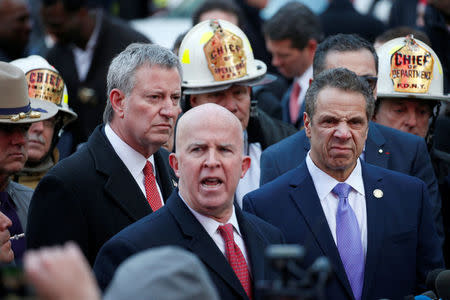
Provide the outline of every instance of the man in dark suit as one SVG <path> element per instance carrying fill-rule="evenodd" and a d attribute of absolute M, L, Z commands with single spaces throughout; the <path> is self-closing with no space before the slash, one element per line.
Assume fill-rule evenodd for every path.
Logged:
<path fill-rule="evenodd" d="M 79 1 L 61 0 L 42 0 L 42 18 L 47 31 L 56 38 L 56 44 L 48 51 L 47 60 L 59 71 L 67 86 L 71 107 L 78 115 L 78 119 L 66 129 L 73 135 L 73 151 L 78 144 L 86 141 L 97 125 L 101 123 L 102 115 L 106 102 L 106 77 L 109 65 L 112 59 L 129 45 L 134 42 L 150 42 L 145 36 L 132 29 L 129 25 L 122 21 L 114 18 L 99 10 L 90 10 L 86 0 Z"/>
<path fill-rule="evenodd" d="M 369 131 L 362 157 L 365 162 L 420 178 L 425 182 L 429 192 L 433 218 L 439 235 L 443 240 L 443 233 L 441 209 L 441 201 L 435 176 L 425 142 L 422 138 L 383 126 L 369 121 Z M 314 77 L 326 69 L 344 67 L 365 78 L 375 88 L 378 70 L 378 57 L 372 45 L 356 35 L 340 34 L 326 38 L 318 47 L 314 60 Z M 310 148 L 310 144 L 303 130 L 270 147 L 261 154 L 261 185 L 273 180 L 282 174 L 300 165 L 304 160 Z M 376 88 L 373 93 L 376 95 Z"/>
<path fill-rule="evenodd" d="M 304 163 L 244 198 L 244 208 L 281 229 L 289 243 L 299 243 L 306 248 L 305 264 L 310 264 L 319 256 L 327 256 L 332 263 L 334 275 L 325 289 L 326 299 L 401 299 L 405 296 L 423 291 L 428 272 L 443 266 L 443 258 L 439 240 L 431 216 L 427 189 L 424 183 L 419 179 L 364 163 L 359 158 L 367 139 L 368 124 L 374 110 L 374 100 L 368 84 L 354 73 L 344 68 L 325 70 L 315 78 L 306 94 L 305 131 L 311 143 L 311 148 Z"/>
<path fill-rule="evenodd" d="M 254 287 L 256 282 L 271 275 L 264 267 L 264 248 L 269 244 L 282 242 L 283 238 L 279 230 L 252 215 L 242 212 L 238 206 L 233 204 L 235 190 L 240 178 L 244 176 L 250 165 L 250 157 L 243 155 L 243 136 L 241 124 L 237 118 L 226 109 L 215 104 L 205 104 L 192 109 L 183 115 L 178 122 L 176 136 L 176 153 L 170 155 L 170 163 L 179 179 L 178 189 L 173 193 L 163 208 L 126 228 L 106 243 L 100 251 L 94 266 L 94 271 L 100 286 L 103 290 L 107 286 L 120 263 L 133 254 L 149 248 L 166 245 L 176 245 L 195 253 L 205 265 L 221 299 L 261 299 Z"/>
<path fill-rule="evenodd" d="M 105 125 L 98 126 L 84 147 L 68 158 L 60 162 L 42 179 L 35 192 L 31 201 L 27 229 L 27 243 L 30 248 L 59 244 L 72 240 L 79 244 L 92 266 L 99 249 L 108 239 L 125 227 L 159 208 L 172 192 L 176 179 L 168 163 L 168 152 L 160 148 L 167 140 L 180 110 L 179 101 L 181 94 L 181 68 L 177 57 L 171 52 L 163 47 L 147 44 L 132 44 L 113 60 L 108 71 L 108 84 L 109 100 L 105 109 L 104 118 Z"/>
<path fill-rule="evenodd" d="M 282 120 L 293 125 L 298 128 L 303 127 L 304 97 L 308 88 L 310 80 L 312 77 L 312 65 L 315 51 L 323 36 L 322 30 L 319 18 L 306 6 L 297 2 L 290 2 L 282 7 L 265 23 L 263 28 L 265 36 L 267 49 L 272 53 L 272 65 L 275 66 L 282 75 L 289 79 L 293 79 L 293 83 L 283 96 L 281 104 L 282 108 Z"/>

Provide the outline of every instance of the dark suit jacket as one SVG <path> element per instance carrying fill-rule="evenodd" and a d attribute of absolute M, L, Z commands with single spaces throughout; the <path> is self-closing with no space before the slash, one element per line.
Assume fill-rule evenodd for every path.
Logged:
<path fill-rule="evenodd" d="M 66 84 L 69 95 L 69 104 L 74 111 L 78 114 L 78 119 L 71 123 L 68 128 L 74 137 L 74 146 L 80 143 L 85 142 L 97 125 L 102 124 L 102 116 L 107 98 L 106 93 L 106 79 L 109 66 L 113 58 L 122 51 L 130 44 L 134 42 L 150 42 L 147 38 L 130 27 L 124 22 L 109 16 L 103 15 L 97 43 L 94 50 L 90 67 L 85 80 L 80 82 L 71 46 L 63 45 L 56 45 L 51 49 L 47 55 L 47 59 L 60 73 Z M 95 92 L 93 96 L 83 100 L 79 96 L 79 91 L 83 89 L 88 88 Z"/>
<path fill-rule="evenodd" d="M 425 287 L 425 283 L 428 272 L 443 265 L 442 250 L 431 217 L 427 190 L 424 183 L 416 178 L 367 164 L 362 162 L 362 173 L 366 198 L 367 220 L 367 248 L 364 283 L 362 299 L 403 299 L 405 295 L 415 294 Z M 258 216 L 279 228 L 285 236 L 288 243 L 299 243 L 306 248 L 305 264 L 310 265 L 318 256 L 327 256 L 332 263 L 334 275 L 326 287 L 326 299 L 354 299 L 335 243 L 330 230 L 313 182 L 305 162 L 297 168 L 292 170 L 244 197 L 244 209 Z M 380 189 L 384 194 L 379 198 L 374 196 L 374 189 Z M 272 209 L 276 198 L 276 209 Z"/>
<path fill-rule="evenodd" d="M 285 93 L 283 96 L 281 103 L 282 111 L 282 120 L 287 123 L 291 124 L 290 111 L 289 105 L 290 101 L 290 95 L 292 91 L 294 82 Z M 303 101 L 302 106 L 301 106 L 298 114 L 296 124 L 292 124 L 297 128 L 301 128 L 304 126 L 303 121 L 303 114 L 305 111 L 305 101 Z"/>
<path fill-rule="evenodd" d="M 420 178 L 426 183 L 430 197 L 431 208 L 433 217 L 439 235 L 443 240 L 443 233 L 441 209 L 441 201 L 438 188 L 438 185 L 424 139 L 417 136 L 377 124 L 370 121 L 368 135 L 365 147 L 365 162 L 378 166 Z M 261 185 L 262 185 L 276 178 L 282 174 L 298 166 L 303 162 L 310 147 L 309 139 L 306 136 L 303 130 L 270 147 L 261 154 Z"/>
<path fill-rule="evenodd" d="M 130 256 L 145 249 L 166 245 L 176 245 L 196 254 L 205 266 L 222 299 L 248 299 L 237 277 L 222 253 L 200 223 L 196 219 L 178 195 L 178 190 L 175 190 L 163 208 L 128 227 L 115 236 L 104 245 L 100 251 L 94 266 L 94 271 L 101 289 L 105 289 L 111 280 L 115 271 L 121 262 Z M 264 248 L 270 244 L 278 244 L 284 241 L 282 235 L 279 230 L 256 217 L 241 211 L 237 206 L 235 206 L 238 223 L 246 246 L 249 259 L 253 286 L 258 280 L 271 277 L 264 265 Z M 254 299 L 260 298 L 256 293 Z"/>
<path fill-rule="evenodd" d="M 103 126 L 98 126 L 89 139 L 85 147 L 58 163 L 41 181 L 37 187 L 30 204 L 26 236 L 28 248 L 37 248 L 44 246 L 59 244 L 72 240 L 78 244 L 92 266 L 96 256 L 103 244 L 115 234 L 125 227 L 152 212 L 146 198 L 122 161 L 117 155 L 104 134 Z M 173 189 L 176 178 L 168 163 L 168 152 L 162 149 L 154 154 L 157 179 L 164 199 L 168 198 Z"/>
<path fill-rule="evenodd" d="M 386 30 L 385 26 L 381 21 L 370 15 L 362 15 L 354 8 L 351 0 L 332 0 L 327 9 L 321 14 L 319 16 L 325 36 L 326 37 L 340 33 L 349 34 L 356 33 L 370 42 L 373 43 L 376 37 L 381 34 Z"/>

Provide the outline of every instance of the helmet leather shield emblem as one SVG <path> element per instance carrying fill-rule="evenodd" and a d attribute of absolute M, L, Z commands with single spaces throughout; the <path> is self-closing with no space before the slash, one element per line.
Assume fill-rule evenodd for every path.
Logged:
<path fill-rule="evenodd" d="M 224 81 L 239 78 L 244 76 L 247 74 L 246 65 L 246 56 L 244 50 L 243 40 L 238 36 L 227 30 L 222 29 L 217 20 L 211 20 L 210 25 L 213 29 L 214 34 L 205 45 L 203 49 L 208 63 L 208 67 L 215 81 Z"/>
<path fill-rule="evenodd" d="M 398 92 L 417 93 L 427 93 L 429 89 L 433 76 L 433 71 L 434 59 L 430 52 L 416 42 L 411 34 L 405 38 L 405 45 L 393 53 L 391 57 L 391 69 L 390 74 L 393 84 L 394 91 Z"/>
<path fill-rule="evenodd" d="M 64 82 L 61 76 L 56 72 L 52 70 L 46 69 L 34 69 L 26 73 L 26 77 L 28 84 L 28 94 L 30 98 L 42 99 L 53 103 L 60 106 L 63 99 L 64 87 Z"/>

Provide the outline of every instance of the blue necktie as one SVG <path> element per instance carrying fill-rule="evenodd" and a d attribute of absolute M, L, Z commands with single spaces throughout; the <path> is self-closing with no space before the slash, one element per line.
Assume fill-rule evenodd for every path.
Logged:
<path fill-rule="evenodd" d="M 339 197 L 339 202 L 336 215 L 336 227 L 337 247 L 349 281 L 355 298 L 357 300 L 361 299 L 364 277 L 364 255 L 361 238 L 360 230 L 356 216 L 348 201 L 348 195 L 351 189 L 351 186 L 345 183 L 338 183 L 331 191 Z"/>
<path fill-rule="evenodd" d="M 18 216 L 15 209 L 16 209 L 15 205 L 12 200 L 9 196 L 7 192 L 0 192 L 0 211 L 6 215 L 12 222 L 12 226 L 8 228 L 11 236 L 16 234 L 20 234 L 24 232 Z M 11 240 L 11 246 L 14 253 L 14 258 L 16 263 L 21 261 L 26 248 L 25 239 L 26 238 L 22 238 L 17 240 Z"/>

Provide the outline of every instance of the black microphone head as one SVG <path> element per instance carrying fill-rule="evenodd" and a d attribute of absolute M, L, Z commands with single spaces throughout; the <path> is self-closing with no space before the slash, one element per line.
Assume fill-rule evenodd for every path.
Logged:
<path fill-rule="evenodd" d="M 442 299 L 445 300 L 450 300 L 450 270 L 446 270 L 439 273 L 436 279 L 436 283 L 435 284 L 438 296 Z"/>
<path fill-rule="evenodd" d="M 427 289 L 436 292 L 436 288 L 435 285 L 436 279 L 439 274 L 440 273 L 446 269 L 440 268 L 439 268 L 429 272 L 426 279 L 426 285 Z"/>

